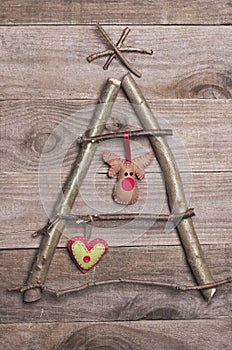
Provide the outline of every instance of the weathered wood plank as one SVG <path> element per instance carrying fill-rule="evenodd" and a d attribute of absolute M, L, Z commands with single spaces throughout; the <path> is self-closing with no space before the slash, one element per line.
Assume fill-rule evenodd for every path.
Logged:
<path fill-rule="evenodd" d="M 35 100 L 31 101 L 0 101 L 1 124 L 0 135 L 1 149 L 0 172 L 33 172 L 37 175 L 44 146 L 50 135 L 44 151 L 49 166 L 47 172 L 52 168 L 56 168 L 61 161 L 63 170 L 68 172 L 76 156 L 78 149 L 75 141 L 80 134 L 85 132 L 96 105 L 96 101 L 91 100 L 85 101 L 78 101 Z M 231 135 L 232 123 L 232 100 L 164 100 L 150 101 L 151 108 L 158 117 L 162 126 L 173 129 L 174 136 L 169 138 L 169 142 L 177 158 L 182 171 L 190 171 L 190 165 L 193 171 L 232 171 L 231 155 L 232 151 Z M 114 106 L 111 119 L 107 128 L 120 129 L 140 127 L 138 120 L 126 99 L 120 99 Z M 123 157 L 123 145 L 121 140 L 102 143 L 97 153 L 96 168 L 100 167 L 102 162 L 100 152 L 105 148 L 110 147 L 115 153 L 120 152 Z M 132 144 L 133 156 L 142 152 L 137 145 L 142 144 L 145 152 L 149 144 L 140 138 L 137 142 Z M 186 161 L 189 156 L 190 162 Z"/>
<path fill-rule="evenodd" d="M 73 293 L 57 298 L 52 295 L 45 293 L 39 302 L 31 304 L 22 303 L 22 296 L 17 292 L 7 292 L 6 288 L 22 283 L 25 279 L 35 254 L 35 250 L 12 250 L 8 251 L 1 251 L 2 270 L 1 283 L 1 323 L 31 322 L 82 321 L 137 320 L 142 318 L 153 319 L 194 319 L 231 317 L 232 296 L 230 284 L 219 287 L 215 297 L 209 306 L 197 291 L 183 292 L 166 288 L 138 285 L 122 284 L 93 287 L 79 293 Z M 51 265 L 47 281 L 47 287 L 60 290 L 79 286 L 88 282 L 111 279 L 126 278 L 163 281 L 189 285 L 194 284 L 190 270 L 186 263 L 182 247 L 174 247 L 112 248 L 97 266 L 85 275 L 81 274 L 71 260 L 66 249 L 58 249 Z M 232 245 L 223 244 L 215 246 L 203 246 L 206 258 L 215 279 L 224 278 L 232 274 Z"/>
<path fill-rule="evenodd" d="M 30 234 L 43 227 L 47 219 L 47 214 L 52 211 L 53 206 L 57 198 L 57 184 L 51 182 L 45 187 L 38 188 L 38 179 L 28 174 L 6 174 L 1 176 L 1 224 L 0 247 L 5 248 L 15 248 L 38 247 L 39 239 L 33 239 Z M 231 243 L 232 231 L 231 215 L 232 205 L 231 173 L 222 173 L 202 174 L 198 173 L 193 176 L 192 183 L 188 183 L 190 174 L 182 174 L 187 194 L 191 197 L 189 206 L 194 207 L 197 215 L 194 221 L 201 242 L 206 244 L 219 243 Z M 160 174 L 147 174 L 147 181 L 142 181 L 139 185 L 141 197 L 135 205 L 125 207 L 114 203 L 111 197 L 114 181 L 107 178 L 106 174 L 98 174 L 94 179 L 89 175 L 84 182 L 76 201 L 73 212 L 82 214 L 109 213 L 119 213 L 142 212 L 153 213 L 168 212 L 165 192 Z M 92 232 L 92 237 L 99 235 L 103 236 L 111 245 L 125 244 L 134 246 L 141 245 L 166 245 L 179 244 L 179 240 L 174 230 L 165 230 L 165 224 L 136 220 L 129 223 L 124 222 L 116 223 L 108 223 L 104 225 L 96 224 Z M 67 224 L 60 246 L 66 246 L 67 240 L 78 233 L 85 234 L 83 225 Z M 88 233 L 91 227 L 88 225 Z"/>
<path fill-rule="evenodd" d="M 211 350 L 219 349 L 230 350 L 231 348 L 232 324 L 230 319 L 218 320 L 164 321 L 147 321 L 107 323 L 103 323 L 99 324 L 86 322 L 87 323 L 77 322 L 61 323 L 11 324 L 1 325 L 2 340 L 5 350 L 11 350 L 17 347 L 24 350 L 35 350 L 40 349 L 49 350 L 53 349 L 72 350 L 83 350 L 89 347 L 101 348 L 114 349 L 125 349 L 142 350 L 140 349 L 154 350 L 154 343 L 157 349 L 174 350 L 188 350 L 192 349 Z"/>
<path fill-rule="evenodd" d="M 231 2 L 224 0 L 213 1 L 211 0 L 206 0 L 187 2 L 183 0 L 175 2 L 171 0 L 165 1 L 147 1 L 139 2 L 134 0 L 120 1 L 105 1 L 101 0 L 84 2 L 79 0 L 74 1 L 60 0 L 32 1 L 26 0 L 22 1 L 16 0 L 1 0 L 1 9 L 0 24 L 20 24 L 41 23 L 70 24 L 91 23 L 102 22 L 106 23 L 157 24 L 228 24 L 232 22 Z"/>
<path fill-rule="evenodd" d="M 108 76 L 119 78 L 127 71 L 120 63 L 114 62 L 108 71 L 103 71 L 102 68 L 105 58 L 88 64 L 86 58 L 89 54 L 106 48 L 106 44 L 95 26 L 29 26 L 9 26 L 0 28 L 0 99 L 60 98 L 97 98 L 102 85 Z M 231 73 L 231 64 L 232 48 L 230 44 L 232 30 L 230 26 L 221 27 L 197 26 L 135 26 L 128 37 L 126 45 L 139 46 L 155 50 L 153 56 L 134 54 L 127 55 L 128 59 L 144 74 L 139 82 L 146 98 L 231 98 L 232 94 Z M 108 26 L 107 31 L 115 42 L 121 34 L 123 27 L 115 26 Z"/>

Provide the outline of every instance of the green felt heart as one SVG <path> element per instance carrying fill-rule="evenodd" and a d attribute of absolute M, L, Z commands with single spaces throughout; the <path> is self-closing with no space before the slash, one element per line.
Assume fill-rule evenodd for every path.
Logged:
<path fill-rule="evenodd" d="M 83 274 L 84 273 L 85 273 L 97 264 L 103 256 L 107 251 L 108 247 L 107 243 L 103 240 L 98 238 L 93 240 L 89 243 L 84 237 L 80 237 L 78 236 L 71 239 L 68 244 L 68 248 L 71 255 L 74 261 Z"/>

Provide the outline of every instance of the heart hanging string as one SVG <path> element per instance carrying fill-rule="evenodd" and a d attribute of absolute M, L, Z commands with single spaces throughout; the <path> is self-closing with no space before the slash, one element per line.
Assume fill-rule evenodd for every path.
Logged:
<path fill-rule="evenodd" d="M 88 242 L 91 238 L 91 237 L 93 229 L 93 219 L 91 215 L 90 216 L 90 225 L 87 224 L 87 222 L 84 222 L 84 237 Z"/>

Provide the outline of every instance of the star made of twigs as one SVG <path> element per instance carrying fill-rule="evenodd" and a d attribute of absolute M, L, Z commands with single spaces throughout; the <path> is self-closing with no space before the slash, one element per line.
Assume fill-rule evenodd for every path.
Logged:
<path fill-rule="evenodd" d="M 114 43 L 99 23 L 95 24 L 99 30 L 108 43 L 110 44 L 111 48 L 110 50 L 103 50 L 105 51 L 95 53 L 87 57 L 87 60 L 89 63 L 96 59 L 100 57 L 106 56 L 110 56 L 103 67 L 104 71 L 108 69 L 111 63 L 115 58 L 119 58 L 120 60 L 129 71 L 138 77 L 141 77 L 141 73 L 129 63 L 127 59 L 124 57 L 123 52 L 135 52 L 139 53 L 152 55 L 153 54 L 153 50 L 148 50 L 139 48 L 129 47 L 122 47 L 122 45 L 130 31 L 131 30 L 127 27 L 123 30 L 122 34 L 116 45 Z"/>

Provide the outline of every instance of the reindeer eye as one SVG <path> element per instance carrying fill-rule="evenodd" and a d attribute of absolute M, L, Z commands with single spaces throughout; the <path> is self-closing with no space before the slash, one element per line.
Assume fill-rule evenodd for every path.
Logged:
<path fill-rule="evenodd" d="M 128 172 L 126 172 L 125 171 L 124 176 L 128 176 Z"/>
<path fill-rule="evenodd" d="M 130 176 L 133 176 L 133 172 L 130 172 Z"/>

